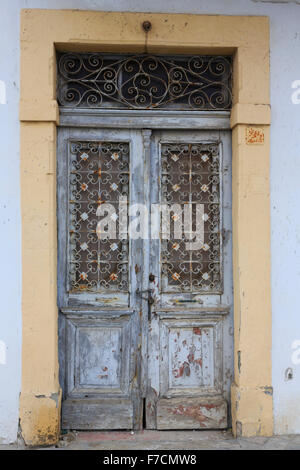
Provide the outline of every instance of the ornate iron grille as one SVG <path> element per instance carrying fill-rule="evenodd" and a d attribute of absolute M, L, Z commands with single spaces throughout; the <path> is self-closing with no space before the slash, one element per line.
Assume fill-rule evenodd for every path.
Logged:
<path fill-rule="evenodd" d="M 97 108 L 101 107 L 116 108 L 150 109 L 159 108 L 202 110 L 227 110 L 231 108 L 232 96 L 231 92 L 232 72 L 232 62 L 230 56 L 189 56 L 164 57 L 149 55 L 130 55 L 114 56 L 96 53 L 92 54 L 60 53 L 58 57 L 58 99 L 60 106 L 73 108 L 78 107 Z"/>
<path fill-rule="evenodd" d="M 221 264 L 220 258 L 221 250 L 220 219 L 220 176 L 219 145 L 214 143 L 189 143 L 173 144 L 165 143 L 161 145 L 162 173 L 161 201 L 174 211 L 167 211 L 171 221 L 171 238 L 164 240 L 165 220 L 162 216 L 161 232 L 162 244 L 161 250 L 162 266 L 162 291 L 167 292 L 177 291 L 181 292 L 222 293 Z M 201 217 L 203 221 L 204 235 L 202 246 L 195 250 L 186 249 L 190 240 L 185 234 L 184 226 L 184 205 L 190 203 L 194 232 L 196 219 L 197 203 L 202 205 Z M 175 222 L 180 223 L 182 236 L 180 239 L 176 239 Z"/>
<path fill-rule="evenodd" d="M 69 188 L 69 291 L 83 291 L 98 292 L 105 291 L 128 291 L 128 243 L 127 236 L 121 239 L 119 229 L 119 200 L 120 196 L 129 197 L 129 143 L 119 142 L 100 142 L 80 141 L 70 143 Z M 98 226 L 99 218 L 96 210 L 104 203 L 110 203 L 114 211 L 109 215 L 113 227 L 115 223 L 115 239 L 112 235 L 112 231 L 107 238 L 104 233 L 99 238 Z"/>

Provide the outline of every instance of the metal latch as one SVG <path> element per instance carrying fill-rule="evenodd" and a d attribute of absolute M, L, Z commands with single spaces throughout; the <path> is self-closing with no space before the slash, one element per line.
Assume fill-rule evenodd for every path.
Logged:
<path fill-rule="evenodd" d="M 143 300 L 147 300 L 150 305 L 152 305 L 154 303 L 154 299 L 151 294 L 152 294 L 152 289 L 143 290 L 137 289 L 136 291 L 136 295 L 140 296 Z M 143 295 L 141 295 L 145 293 L 148 293 L 148 297 L 143 297 Z"/>

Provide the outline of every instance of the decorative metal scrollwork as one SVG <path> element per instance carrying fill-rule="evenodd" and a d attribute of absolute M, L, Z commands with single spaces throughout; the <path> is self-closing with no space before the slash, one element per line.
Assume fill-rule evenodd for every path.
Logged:
<path fill-rule="evenodd" d="M 163 231 L 161 232 L 162 284 L 162 291 L 168 292 L 222 293 L 221 258 L 220 179 L 220 170 L 219 147 L 217 143 L 164 143 L 161 147 L 161 158 L 162 162 L 161 175 L 161 200 L 173 211 L 168 214 L 171 218 L 173 226 L 171 230 L 172 236 L 168 239 L 164 239 Z M 192 206 L 192 220 L 197 219 L 196 207 L 201 205 L 203 211 L 201 215 L 203 230 L 203 240 L 200 246 L 193 250 L 187 249 L 188 238 L 184 236 L 177 240 L 176 235 L 175 223 L 182 225 L 181 233 L 185 233 L 183 224 L 185 219 L 181 215 L 184 211 L 184 207 L 188 204 Z"/>
<path fill-rule="evenodd" d="M 231 90 L 232 74 L 232 62 L 230 56 L 169 56 L 139 55 L 132 56 L 126 55 L 117 56 L 95 53 L 82 54 L 78 53 L 60 53 L 58 57 L 58 100 L 61 107 L 74 107 L 96 108 L 102 107 L 111 108 L 153 109 L 158 108 L 201 110 L 227 110 L 231 108 L 232 96 Z"/>
<path fill-rule="evenodd" d="M 129 142 L 109 142 L 77 141 L 70 144 L 69 190 L 69 290 L 73 292 L 93 292 L 128 291 L 128 238 L 117 237 L 119 230 L 118 208 L 120 196 L 129 197 Z M 108 202 L 115 211 L 109 216 L 115 227 L 116 236 L 99 237 L 97 233 L 97 224 L 99 220 L 97 216 L 97 208 Z"/>

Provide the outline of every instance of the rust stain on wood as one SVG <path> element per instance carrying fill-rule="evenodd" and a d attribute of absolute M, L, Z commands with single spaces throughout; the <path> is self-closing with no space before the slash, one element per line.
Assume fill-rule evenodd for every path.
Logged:
<path fill-rule="evenodd" d="M 194 327 L 193 329 L 193 333 L 197 335 L 201 335 L 202 333 L 201 329 L 198 327 Z"/>
<path fill-rule="evenodd" d="M 190 417 L 198 421 L 201 425 L 201 426 L 205 427 L 205 422 L 210 419 L 209 418 L 203 414 L 200 408 L 201 407 L 196 405 L 192 406 L 188 406 L 179 405 L 178 407 L 174 408 L 169 408 L 168 410 L 171 414 L 176 415 L 181 415 Z"/>
<path fill-rule="evenodd" d="M 176 379 L 177 378 L 184 376 L 190 376 L 190 366 L 188 362 L 184 362 L 179 368 L 178 370 L 173 370 L 173 373 Z"/>

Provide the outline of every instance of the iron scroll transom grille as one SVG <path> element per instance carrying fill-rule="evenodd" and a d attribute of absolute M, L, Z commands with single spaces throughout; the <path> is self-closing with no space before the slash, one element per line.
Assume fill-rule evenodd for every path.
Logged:
<path fill-rule="evenodd" d="M 151 109 L 160 108 L 178 110 L 230 110 L 232 101 L 232 61 L 230 56 L 165 56 L 143 55 L 112 55 L 96 53 L 58 53 L 58 99 L 60 106 L 75 108 L 110 108 Z"/>

